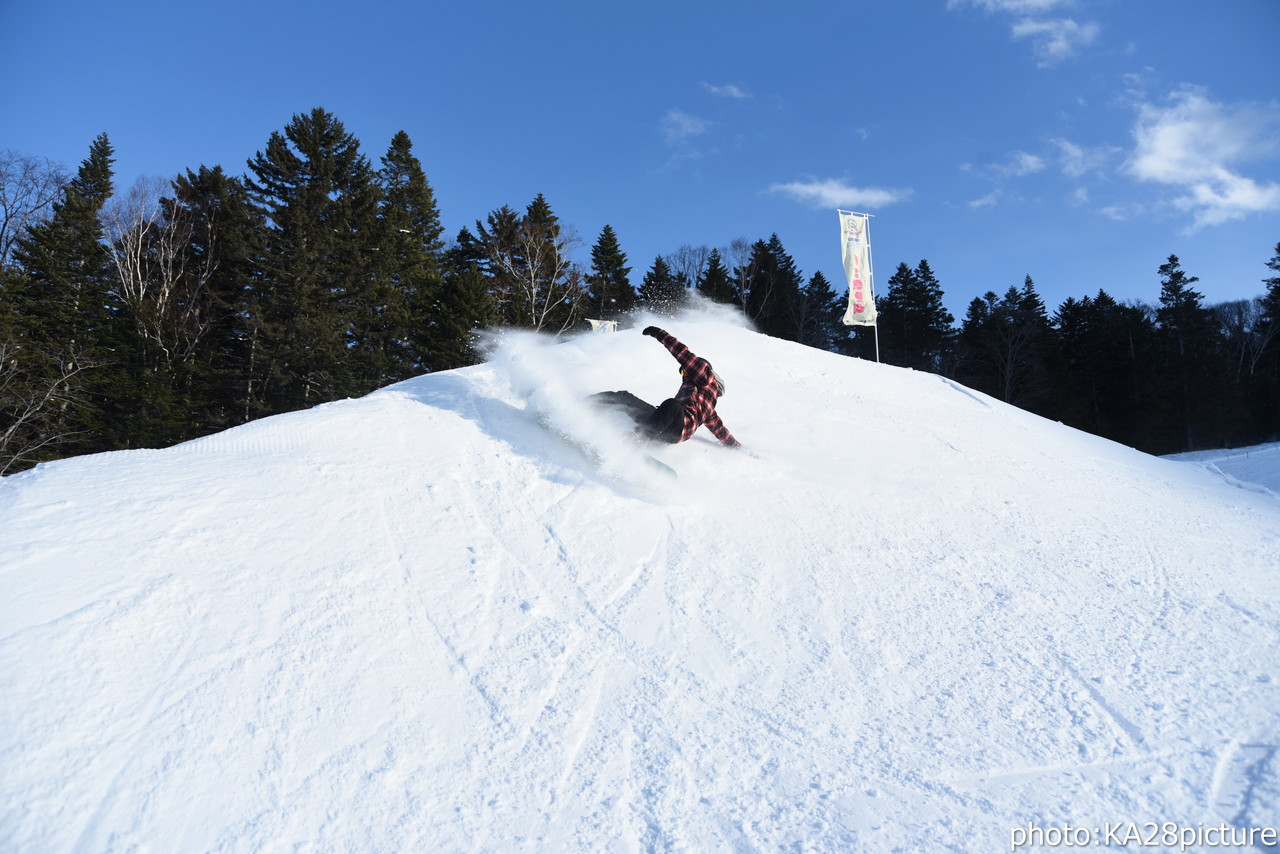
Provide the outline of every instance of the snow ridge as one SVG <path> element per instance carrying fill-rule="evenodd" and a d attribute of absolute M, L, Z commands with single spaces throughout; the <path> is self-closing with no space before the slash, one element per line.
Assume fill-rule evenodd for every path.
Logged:
<path fill-rule="evenodd" d="M 517 332 L 494 337 L 487 364 L 413 379 L 366 396 L 254 423 L 175 448 L 62 460 L 0 482 L 0 850 L 653 851 L 1005 850 L 1014 826 L 1166 821 L 1260 827 L 1280 813 L 1280 510 L 1264 451 L 1221 471 L 1261 489 L 1242 489 L 1197 462 L 1162 460 L 1053 424 L 936 376 L 847 359 L 761 336 L 722 312 L 700 311 L 662 323 L 726 377 L 721 417 L 753 455 L 727 450 L 705 432 L 657 454 L 681 472 L 678 483 L 642 484 L 602 469 L 544 423 L 586 442 L 608 434 L 580 404 L 586 394 L 622 388 L 658 402 L 679 385 L 671 356 L 635 330 L 554 341 Z"/>

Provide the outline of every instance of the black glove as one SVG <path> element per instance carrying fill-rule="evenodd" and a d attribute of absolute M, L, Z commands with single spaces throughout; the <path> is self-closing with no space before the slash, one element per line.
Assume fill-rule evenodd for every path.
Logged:
<path fill-rule="evenodd" d="M 648 326 L 643 330 L 642 335 L 657 338 L 662 334 L 662 330 L 655 326 Z"/>

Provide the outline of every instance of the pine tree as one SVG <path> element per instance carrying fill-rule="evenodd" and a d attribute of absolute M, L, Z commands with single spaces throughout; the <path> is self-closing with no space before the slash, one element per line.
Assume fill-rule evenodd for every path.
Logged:
<path fill-rule="evenodd" d="M 493 299 L 496 322 L 503 326 L 518 326 L 517 293 L 518 287 L 514 270 L 521 268 L 525 263 L 520 236 L 521 218 L 517 211 L 506 204 L 488 214 L 485 222 L 476 221 L 476 234 L 474 241 L 479 268 L 484 276 Z M 471 237 L 470 233 L 465 231 L 458 238 Z"/>
<path fill-rule="evenodd" d="M 1147 312 L 1138 307 L 1119 304 L 1103 289 L 1094 298 L 1068 299 L 1057 309 L 1053 321 L 1059 356 L 1054 389 L 1057 400 L 1055 415 L 1069 425 L 1136 447 L 1149 448 L 1149 394 L 1154 326 Z"/>
<path fill-rule="evenodd" d="M 801 291 L 799 303 L 801 307 L 799 327 L 800 343 L 826 351 L 837 352 L 841 341 L 848 336 L 842 322 L 841 296 L 837 295 L 825 276 L 820 271 L 815 273 Z"/>
<path fill-rule="evenodd" d="M 630 268 L 627 264 L 627 257 L 621 250 L 616 234 L 610 225 L 605 225 L 591 251 L 592 267 L 586 279 L 590 292 L 590 305 L 595 319 L 616 319 L 630 311 L 635 305 L 638 297 L 629 279 Z"/>
<path fill-rule="evenodd" d="M 424 337 L 427 347 L 427 361 L 431 371 L 447 370 L 473 364 L 478 360 L 475 348 L 477 333 L 496 321 L 496 310 L 488 288 L 488 280 L 483 271 L 484 247 L 464 226 L 445 256 L 445 278 L 437 299 L 425 321 Z"/>
<path fill-rule="evenodd" d="M 282 133 L 273 132 L 265 149 L 248 162 L 253 176 L 246 181 L 251 199 L 270 224 L 263 252 L 261 279 L 256 283 L 254 313 L 260 328 L 254 368 L 256 415 L 294 409 L 371 390 L 361 382 L 351 354 L 363 344 L 357 338 L 356 317 L 376 310 L 377 299 L 369 235 L 374 232 L 377 198 L 372 169 L 355 139 L 332 114 L 318 108 L 306 115 L 296 115 Z"/>
<path fill-rule="evenodd" d="M 113 149 L 105 132 L 94 140 L 74 179 L 66 185 L 49 218 L 32 226 L 16 241 L 12 257 L 20 275 L 10 283 L 8 298 L 14 318 L 14 339 L 23 351 L 23 375 L 37 387 L 54 389 L 60 405 L 31 441 L 40 450 L 25 457 L 31 461 L 51 458 L 55 448 L 61 456 L 115 448 L 121 432 L 113 429 L 109 411 L 119 403 L 125 382 L 119 353 L 125 342 L 113 291 L 113 278 L 99 215 L 112 193 Z"/>
<path fill-rule="evenodd" d="M 992 292 L 972 301 L 959 334 L 960 352 L 958 371 L 962 381 L 1013 405 L 1029 408 L 1041 402 L 1045 381 L 1043 369 L 1048 323 L 1044 308 L 1028 275 L 1022 290 L 1011 286 L 1002 298 Z"/>
<path fill-rule="evenodd" d="M 1046 307 L 1035 287 L 1032 277 L 1028 274 L 1019 295 L 1015 317 L 1015 322 L 1026 339 L 1026 350 L 1022 368 L 1024 376 L 1021 383 L 1024 390 L 1020 406 L 1040 414 L 1048 414 L 1052 401 L 1050 374 L 1051 365 L 1057 361 L 1056 342 Z"/>
<path fill-rule="evenodd" d="M 1183 272 L 1177 255 L 1170 255 L 1166 263 L 1160 266 L 1161 292 L 1156 318 L 1162 360 L 1160 398 L 1167 429 L 1164 437 L 1165 451 L 1192 450 L 1203 443 L 1223 441 L 1228 428 L 1224 422 L 1230 402 L 1224 398 L 1226 369 L 1221 356 L 1218 327 L 1212 312 L 1203 305 L 1203 295 L 1190 286 L 1199 280 Z"/>
<path fill-rule="evenodd" d="M 1159 269 L 1161 280 L 1160 306 L 1156 313 L 1156 319 L 1170 346 L 1179 356 L 1202 349 L 1215 336 L 1215 323 L 1203 304 L 1203 295 L 1190 287 L 1200 279 L 1185 274 L 1176 255 L 1171 255 Z"/>
<path fill-rule="evenodd" d="M 248 420 L 247 399 L 253 328 L 247 296 L 256 273 L 265 226 L 260 214 L 250 203 L 242 180 L 225 174 L 221 167 L 201 167 L 173 180 L 173 198 L 165 200 L 166 218 L 182 223 L 187 239 L 182 261 L 183 272 L 204 285 L 183 308 L 188 331 L 200 333 L 189 362 L 189 376 L 176 380 L 184 389 L 184 404 L 188 412 L 189 437 L 219 430 Z"/>
<path fill-rule="evenodd" d="M 1265 294 L 1261 297 L 1261 306 L 1262 312 L 1260 321 L 1267 339 L 1267 350 L 1276 356 L 1280 361 L 1280 242 L 1275 246 L 1275 254 L 1265 265 L 1277 274 L 1262 280 L 1267 289 Z"/>
<path fill-rule="evenodd" d="M 31 227 L 16 243 L 13 257 L 25 280 L 20 289 L 20 309 L 28 336 L 44 345 L 69 345 L 83 352 L 100 356 L 102 348 L 110 349 L 118 342 L 109 308 L 112 277 L 99 214 L 112 193 L 114 151 L 105 133 L 95 139 L 75 178 L 64 189 L 61 201 L 55 203 L 50 218 Z"/>
<path fill-rule="evenodd" d="M 1249 380 L 1248 389 L 1253 411 L 1256 436 L 1265 441 L 1273 441 L 1280 437 L 1280 242 L 1275 246 L 1275 253 L 1265 264 L 1275 275 L 1262 280 L 1268 290 L 1260 299 L 1261 315 L 1259 319 L 1259 332 L 1263 345 L 1257 368 Z"/>
<path fill-rule="evenodd" d="M 737 299 L 729 270 L 725 267 L 718 249 L 712 249 L 708 256 L 706 265 L 697 284 L 697 290 L 704 297 L 716 303 L 729 304 L 735 303 Z"/>
<path fill-rule="evenodd" d="M 900 263 L 894 275 L 888 280 L 886 293 L 879 301 L 877 308 L 881 333 L 881 344 L 884 362 L 920 370 L 942 372 L 950 365 L 954 333 L 954 318 L 944 306 L 942 288 L 927 261 L 922 259 L 914 270 L 904 263 Z"/>
<path fill-rule="evenodd" d="M 783 247 L 780 239 L 775 232 L 768 242 L 758 241 L 752 245 L 745 308 L 747 315 L 763 333 L 788 340 L 799 340 L 799 300 L 801 276 L 792 259 Z"/>
<path fill-rule="evenodd" d="M 916 266 L 915 275 L 919 290 L 914 307 L 916 313 L 920 347 L 919 351 L 923 369 L 942 373 L 947 371 L 954 361 L 954 317 L 945 307 L 943 289 L 927 261 L 923 259 Z"/>
<path fill-rule="evenodd" d="M 117 442 L 123 447 L 163 447 L 230 424 L 234 410 L 232 386 L 221 386 L 213 377 L 233 370 L 237 325 L 241 312 L 240 298 L 249 281 L 251 229 L 257 232 L 261 222 L 253 218 L 242 185 L 219 170 L 202 168 L 199 173 L 188 172 L 168 184 L 172 197 L 155 197 L 156 188 L 140 183 L 125 199 L 111 204 L 108 220 L 117 277 L 118 312 L 130 332 L 119 354 L 129 385 L 127 394 L 120 394 L 111 413 L 114 421 L 127 426 L 128 433 Z"/>
<path fill-rule="evenodd" d="M 640 302 L 652 312 L 662 315 L 671 316 L 677 313 L 684 304 L 686 288 L 662 256 L 657 256 L 652 266 L 643 278 L 639 293 Z"/>
<path fill-rule="evenodd" d="M 571 260 L 578 243 L 572 232 L 564 228 L 544 197 L 540 193 L 521 216 L 507 206 L 490 213 L 487 226 L 477 221 L 478 240 L 484 248 L 485 268 L 500 320 L 505 325 L 562 333 L 579 319 L 586 304 L 587 289 L 581 270 Z"/>
<path fill-rule="evenodd" d="M 919 288 L 914 271 L 906 262 L 900 262 L 894 274 L 887 280 L 885 293 L 877 301 L 877 323 L 880 336 L 881 357 L 885 363 L 901 366 L 911 366 L 917 355 L 913 344 L 916 339 L 914 317 L 910 307 Z"/>
<path fill-rule="evenodd" d="M 394 135 L 378 176 L 379 199 L 376 264 L 377 275 L 363 313 L 357 319 L 362 350 L 360 359 L 364 366 L 364 384 L 375 388 L 427 371 L 429 347 L 424 335 L 444 280 L 442 226 L 433 191 L 416 156 L 412 152 L 412 141 L 403 130 Z"/>

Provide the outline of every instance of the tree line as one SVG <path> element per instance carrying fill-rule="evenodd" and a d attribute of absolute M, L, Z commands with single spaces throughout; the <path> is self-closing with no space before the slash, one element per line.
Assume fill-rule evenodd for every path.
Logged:
<path fill-rule="evenodd" d="M 602 226 L 585 268 L 573 259 L 583 244 L 540 194 L 521 210 L 505 205 L 446 239 L 433 191 L 407 134 L 399 132 L 375 165 L 334 115 L 316 108 L 275 131 L 239 176 L 205 165 L 167 181 L 142 180 L 124 192 L 115 192 L 111 141 L 99 135 L 74 176 L 46 160 L 0 153 L 0 475 L 72 454 L 173 444 L 273 414 L 363 394 L 411 376 L 474 364 L 476 332 L 497 325 L 564 333 L 588 318 L 622 320 L 638 309 L 675 314 L 690 294 L 737 306 L 765 333 L 845 355 L 870 357 L 871 335 L 842 327 L 843 300 L 819 271 L 806 279 L 777 236 L 715 248 L 687 245 L 655 259 L 633 286 L 633 269 L 611 225 Z M 1267 293 L 1256 300 L 1207 307 L 1173 256 L 1162 268 L 1160 307 L 1119 304 L 1105 293 L 1066 302 L 1050 317 L 1031 282 L 974 300 L 958 329 L 942 304 L 943 290 L 927 262 L 899 265 L 879 303 L 883 361 L 944 374 L 1019 406 L 1154 452 L 1273 438 L 1280 429 L 1280 278 L 1266 279 Z M 1268 266 L 1280 274 L 1280 247 Z"/>
<path fill-rule="evenodd" d="M 941 373 L 1017 406 L 1081 429 L 1157 454 L 1207 448 L 1239 446 L 1280 439 L 1280 243 L 1266 265 L 1274 274 L 1261 280 L 1266 291 L 1257 298 L 1210 305 L 1193 286 L 1198 278 L 1187 274 L 1174 254 L 1156 269 L 1160 290 L 1156 305 L 1118 302 L 1102 288 L 1096 295 L 1067 299 L 1050 315 L 1030 276 L 1001 295 L 992 291 L 972 300 L 959 327 L 943 306 L 941 288 L 926 260 L 914 268 L 900 263 L 881 302 L 881 332 L 889 362 Z"/>

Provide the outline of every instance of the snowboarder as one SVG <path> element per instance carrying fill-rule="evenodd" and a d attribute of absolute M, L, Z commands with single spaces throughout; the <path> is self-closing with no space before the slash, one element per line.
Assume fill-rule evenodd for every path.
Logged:
<path fill-rule="evenodd" d="M 654 407 L 627 391 L 602 392 L 592 397 L 595 402 L 625 410 L 637 424 L 637 433 L 648 440 L 675 444 L 690 439 L 699 426 L 705 425 L 719 441 L 730 447 L 739 448 L 740 444 L 727 429 L 716 412 L 716 401 L 725 394 L 725 386 L 708 361 L 697 356 L 675 337 L 654 325 L 644 329 L 642 334 L 654 338 L 664 345 L 679 363 L 682 383 L 675 396 Z"/>

